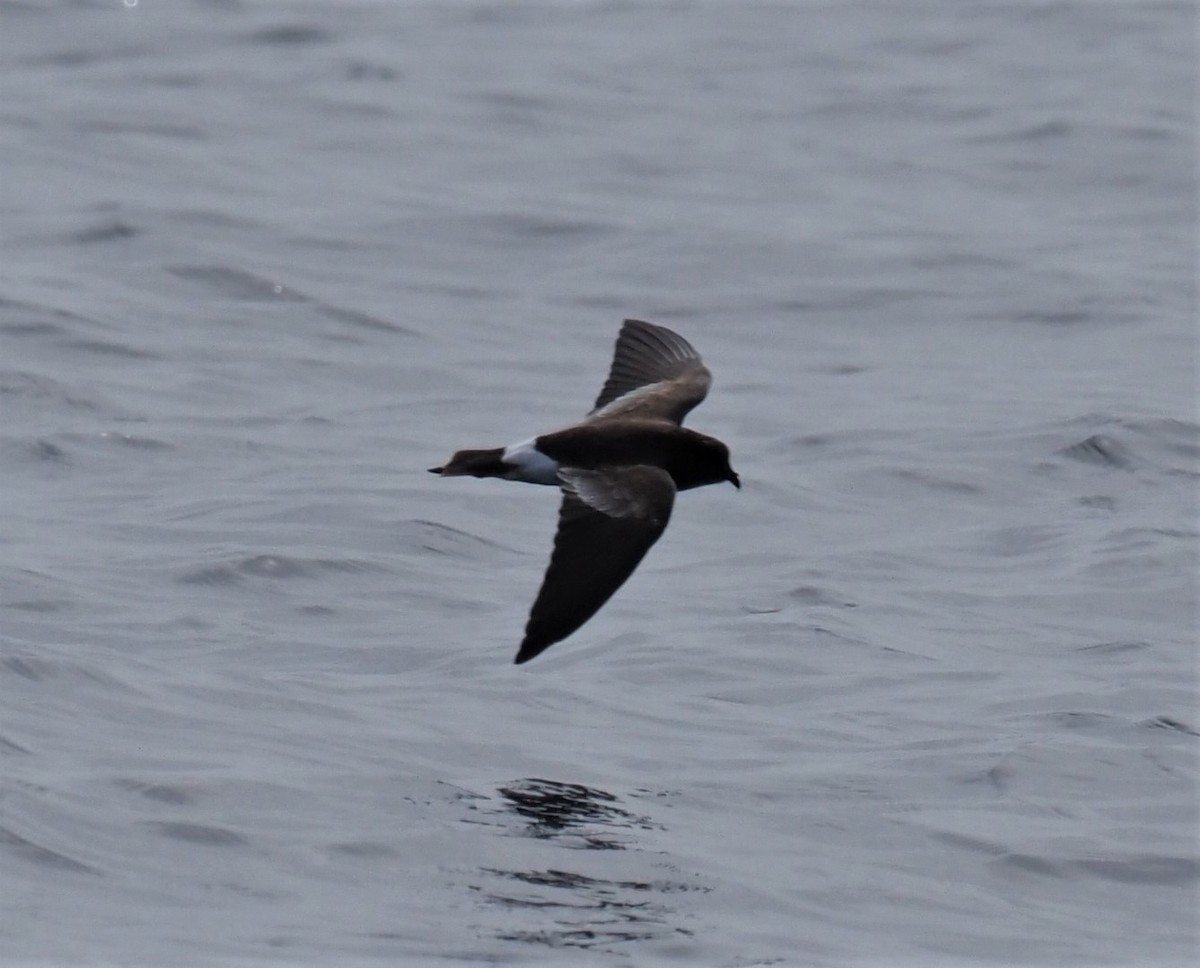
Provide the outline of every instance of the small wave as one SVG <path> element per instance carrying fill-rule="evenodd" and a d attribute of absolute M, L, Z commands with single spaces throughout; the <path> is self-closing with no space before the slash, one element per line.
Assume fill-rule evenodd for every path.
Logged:
<path fill-rule="evenodd" d="M 1089 414 L 1069 422 L 1072 427 L 1082 426 L 1094 431 L 1082 439 L 1058 450 L 1058 454 L 1081 462 L 1124 469 L 1156 468 L 1172 474 L 1200 476 L 1200 423 L 1171 417 L 1132 418 L 1106 414 Z"/>
<path fill-rule="evenodd" d="M 1094 878 L 1125 884 L 1158 885 L 1186 885 L 1200 881 L 1200 861 L 1194 858 L 1173 856 L 1143 855 L 1125 858 L 1063 858 L 1011 852 L 996 860 L 1000 863 L 1034 875 L 1069 879 Z"/>
<path fill-rule="evenodd" d="M 1124 469 L 1133 467 L 1133 459 L 1128 449 L 1113 437 L 1103 434 L 1095 434 L 1083 440 L 1059 450 L 1059 454 L 1082 462 Z"/>
<path fill-rule="evenodd" d="M 166 837 L 192 844 L 223 847 L 234 846 L 245 846 L 248 842 L 245 837 L 229 829 L 194 823 L 171 821 L 150 821 L 146 825 Z"/>
<path fill-rule="evenodd" d="M 296 24 L 281 24 L 256 30 L 249 34 L 246 39 L 253 43 L 266 45 L 289 46 L 328 43 L 334 39 L 334 33 L 313 24 Z"/>
<path fill-rule="evenodd" d="M 523 213 L 507 213 L 496 215 L 482 216 L 479 220 L 480 227 L 489 234 L 501 239 L 523 239 L 537 241 L 545 240 L 554 241 L 595 238 L 610 234 L 615 230 L 611 224 L 592 220 L 578 219 L 554 218 Z"/>
<path fill-rule="evenodd" d="M 132 238 L 141 233 L 140 229 L 122 220 L 116 219 L 76 231 L 70 235 L 70 240 L 80 244 L 91 244 L 118 241 Z"/>
<path fill-rule="evenodd" d="M 94 355 L 140 360 L 155 360 L 162 359 L 161 354 L 139 348 L 127 343 L 96 339 L 74 338 L 62 341 L 62 345 Z"/>
<path fill-rule="evenodd" d="M 1112 641 L 1077 647 L 1072 651 L 1100 654 L 1125 654 L 1140 651 L 1152 647 L 1150 642 L 1138 640 Z"/>
<path fill-rule="evenodd" d="M 1046 121 L 1016 128 L 1008 131 L 978 135 L 965 139 L 968 143 L 987 144 L 1013 142 L 1039 142 L 1067 138 L 1077 131 L 1077 127 L 1061 119 L 1053 119 Z"/>
<path fill-rule="evenodd" d="M 167 271 L 179 278 L 209 287 L 227 298 L 248 301 L 272 301 L 307 302 L 307 297 L 289 288 L 239 268 L 218 265 L 202 266 L 167 266 Z"/>
<path fill-rule="evenodd" d="M 208 133 L 204 128 L 197 126 L 163 122 L 142 121 L 136 122 L 102 120 L 81 122 L 71 126 L 77 131 L 87 134 L 121 135 L 125 134 L 144 135 L 180 140 L 199 141 L 207 139 Z"/>
<path fill-rule="evenodd" d="M 354 559 L 305 558 L 267 554 L 261 554 L 237 559 L 228 562 L 192 569 L 179 576 L 178 581 L 187 584 L 222 586 L 237 585 L 250 578 L 291 579 L 298 578 L 313 579 L 325 572 L 351 573 L 383 570 L 380 566 Z"/>
<path fill-rule="evenodd" d="M 1148 728 L 1168 730 L 1191 736 L 1200 736 L 1200 730 L 1172 717 L 1160 715 L 1138 724 Z"/>
<path fill-rule="evenodd" d="M 174 445 L 158 438 L 111 431 L 103 431 L 97 434 L 64 434 L 51 437 L 41 437 L 15 442 L 14 446 L 34 462 L 65 466 L 70 465 L 79 454 L 89 449 L 94 451 L 115 447 L 147 452 L 173 451 Z"/>
<path fill-rule="evenodd" d="M 172 450 L 175 446 L 166 441 L 157 438 L 120 432 L 102 431 L 97 435 L 101 441 L 137 450 L 154 451 Z"/>
<path fill-rule="evenodd" d="M 158 783 L 147 783 L 131 780 L 118 780 L 117 785 L 122 788 L 138 794 L 147 799 L 155 802 L 177 806 L 192 804 L 196 798 L 191 792 L 177 785 Z"/>
<path fill-rule="evenodd" d="M 31 442 L 27 446 L 27 450 L 35 460 L 58 464 L 68 463 L 67 452 L 61 447 L 46 438 L 41 438 Z"/>
<path fill-rule="evenodd" d="M 415 335 L 414 331 L 397 323 L 363 312 L 322 303 L 317 306 L 318 310 L 327 317 L 349 325 L 368 330 Z"/>
<path fill-rule="evenodd" d="M 35 843 L 4 827 L 0 827 L 0 847 L 25 860 L 41 866 L 58 870 L 95 875 L 99 875 L 99 870 L 59 852 Z"/>
<path fill-rule="evenodd" d="M 1044 310 L 1028 310 L 1014 314 L 1012 318 L 1019 322 L 1028 322 L 1062 326 L 1083 324 L 1096 319 L 1096 314 L 1082 309 L 1046 309 Z"/>
<path fill-rule="evenodd" d="M 402 523 L 400 527 L 403 537 L 408 543 L 417 545 L 424 550 L 448 556 L 475 559 L 482 552 L 509 551 L 513 550 L 503 545 L 469 532 L 436 522 L 420 519 L 413 519 Z"/>
<path fill-rule="evenodd" d="M 71 333 L 76 324 L 97 325 L 96 320 L 56 307 L 0 297 L 0 331 L 13 336 L 41 336 Z M 0 379 L 23 377 L 30 379 L 40 379 L 18 370 L 0 375 Z M 6 388 L 0 382 L 0 393 Z"/>

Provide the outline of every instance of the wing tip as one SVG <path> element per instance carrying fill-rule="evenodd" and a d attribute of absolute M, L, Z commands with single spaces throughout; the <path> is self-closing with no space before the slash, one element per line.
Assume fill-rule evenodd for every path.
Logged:
<path fill-rule="evenodd" d="M 513 661 L 517 665 L 524 664 L 538 655 L 552 644 L 552 642 L 534 642 L 527 637 L 522 643 Z"/>

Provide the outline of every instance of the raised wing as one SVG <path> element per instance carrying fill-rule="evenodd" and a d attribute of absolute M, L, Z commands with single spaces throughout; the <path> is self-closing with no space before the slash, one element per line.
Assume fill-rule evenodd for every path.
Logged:
<path fill-rule="evenodd" d="M 626 319 L 619 334 L 609 375 L 589 417 L 592 421 L 609 417 L 663 419 L 681 424 L 686 414 L 705 398 L 711 383 L 711 375 L 694 348 L 684 339 L 669 329 L 638 320 Z"/>
<path fill-rule="evenodd" d="M 558 474 L 564 494 L 552 556 L 541 588 L 533 605 L 515 663 L 524 663 L 575 631 L 593 616 L 625 581 L 665 529 L 673 507 L 675 488 L 670 475 L 658 468 L 636 465 L 600 470 L 561 468 Z"/>

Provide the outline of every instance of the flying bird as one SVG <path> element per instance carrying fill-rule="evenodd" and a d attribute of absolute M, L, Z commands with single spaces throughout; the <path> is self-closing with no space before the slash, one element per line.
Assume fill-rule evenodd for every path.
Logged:
<path fill-rule="evenodd" d="M 560 487 L 563 495 L 550 563 L 531 611 L 515 663 L 524 663 L 582 627 L 623 584 L 668 525 L 676 492 L 723 481 L 741 488 L 724 442 L 681 426 L 685 416 L 707 396 L 712 377 L 693 346 L 668 328 L 628 318 L 620 330 L 609 375 L 590 413 L 579 423 L 502 448 L 458 450 L 444 466 L 429 469 L 440 476 L 492 477 Z"/>

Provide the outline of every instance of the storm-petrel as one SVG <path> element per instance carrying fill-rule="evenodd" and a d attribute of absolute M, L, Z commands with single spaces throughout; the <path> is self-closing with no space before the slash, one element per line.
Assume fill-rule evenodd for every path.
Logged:
<path fill-rule="evenodd" d="M 549 567 L 532 609 L 515 662 L 524 663 L 584 625 L 626 580 L 667 526 L 677 491 L 727 481 L 740 488 L 739 477 L 730 466 L 728 446 L 716 439 L 682 427 L 683 417 L 706 397 L 712 377 L 692 345 L 666 327 L 628 318 L 619 333 L 609 375 L 591 411 L 583 422 L 506 447 L 457 451 L 445 466 L 429 469 L 438 475 L 489 477 L 558 486 L 564 493 Z"/>

